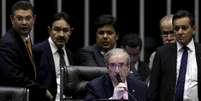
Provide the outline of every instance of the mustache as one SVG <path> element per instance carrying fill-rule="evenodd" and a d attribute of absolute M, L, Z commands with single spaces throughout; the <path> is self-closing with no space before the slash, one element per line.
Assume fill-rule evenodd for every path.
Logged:
<path fill-rule="evenodd" d="M 65 37 L 61 36 L 56 38 L 58 40 L 66 40 Z"/>

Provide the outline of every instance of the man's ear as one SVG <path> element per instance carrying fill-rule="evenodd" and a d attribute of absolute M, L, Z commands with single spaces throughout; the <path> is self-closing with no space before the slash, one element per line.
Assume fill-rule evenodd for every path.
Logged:
<path fill-rule="evenodd" d="M 116 41 L 119 40 L 119 33 L 117 31 L 116 35 L 117 33 Z"/>
<path fill-rule="evenodd" d="M 194 25 L 193 28 L 194 31 L 197 31 L 198 29 L 199 28 Z"/>
<path fill-rule="evenodd" d="M 192 28 L 193 30 L 193 36 L 195 36 L 196 32 L 199 30 L 197 26 L 196 28 L 195 24 Z"/>
<path fill-rule="evenodd" d="M 50 36 L 51 34 L 51 28 L 52 27 L 48 26 L 48 32 Z"/>
<path fill-rule="evenodd" d="M 131 67 L 129 63 L 128 65 L 128 71 L 129 69 L 129 72 Z"/>
<path fill-rule="evenodd" d="M 14 23 L 14 16 L 12 15 L 10 15 L 10 19 L 13 26 Z"/>
<path fill-rule="evenodd" d="M 36 15 L 33 15 L 33 21 L 35 24 L 36 16 Z"/>

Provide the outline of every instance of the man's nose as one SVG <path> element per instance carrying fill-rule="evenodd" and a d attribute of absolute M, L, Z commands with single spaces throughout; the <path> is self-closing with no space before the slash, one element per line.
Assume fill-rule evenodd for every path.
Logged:
<path fill-rule="evenodd" d="M 181 28 L 179 28 L 177 32 L 179 34 L 183 33 L 184 30 Z"/>
<path fill-rule="evenodd" d="M 172 39 L 172 36 L 174 35 L 168 34 L 168 39 Z"/>
<path fill-rule="evenodd" d="M 22 21 L 22 24 L 26 24 L 27 22 L 24 18 Z"/>
<path fill-rule="evenodd" d="M 59 36 L 62 37 L 64 36 L 64 32 L 62 31 L 63 30 L 59 31 Z"/>
<path fill-rule="evenodd" d="M 108 35 L 105 31 L 103 35 L 104 38 L 108 36 Z"/>
<path fill-rule="evenodd" d="M 116 66 L 115 68 L 115 72 L 118 73 L 119 73 L 120 70 L 119 67 L 120 66 Z"/>

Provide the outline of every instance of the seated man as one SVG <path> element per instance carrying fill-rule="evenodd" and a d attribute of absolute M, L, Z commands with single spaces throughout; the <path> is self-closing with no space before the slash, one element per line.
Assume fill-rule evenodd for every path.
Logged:
<path fill-rule="evenodd" d="M 104 54 L 111 49 L 115 47 L 116 47 L 117 42 L 119 34 L 118 35 L 119 30 L 118 28 L 117 19 L 111 15 L 103 15 L 99 17 L 98 18 L 95 23 L 96 31 L 96 44 L 92 45 L 93 46 L 88 46 L 81 49 L 80 50 L 77 57 L 77 61 L 76 65 L 93 66 L 101 66 L 101 67 L 105 66 L 104 59 Z"/>
<path fill-rule="evenodd" d="M 123 49 L 118 48 L 114 48 L 105 54 L 106 65 L 107 67 L 108 73 L 93 80 L 88 83 L 86 89 L 87 87 L 87 94 L 85 98 L 85 101 L 93 101 L 97 99 L 122 99 L 132 101 L 146 101 L 146 96 L 147 88 L 145 83 L 136 79 L 132 76 L 128 76 L 130 71 L 130 58 L 127 52 Z"/>

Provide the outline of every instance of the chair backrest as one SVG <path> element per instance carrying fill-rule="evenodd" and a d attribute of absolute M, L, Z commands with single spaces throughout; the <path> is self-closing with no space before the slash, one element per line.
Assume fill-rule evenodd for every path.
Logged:
<path fill-rule="evenodd" d="M 26 88 L 18 87 L 8 87 L 0 86 L 0 101 L 29 101 L 29 93 L 27 89 Z"/>
<path fill-rule="evenodd" d="M 105 67 L 86 66 L 69 66 L 65 72 L 64 87 L 64 93 L 66 94 L 67 98 L 71 97 L 73 99 L 83 99 L 86 93 L 86 91 L 85 87 L 88 82 L 89 81 L 98 77 L 102 75 L 107 73 L 107 68 Z"/>

